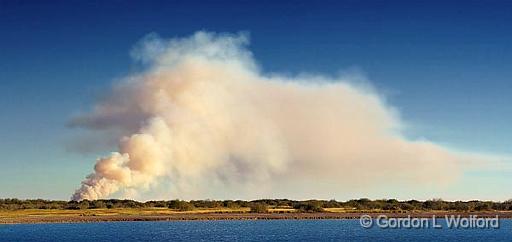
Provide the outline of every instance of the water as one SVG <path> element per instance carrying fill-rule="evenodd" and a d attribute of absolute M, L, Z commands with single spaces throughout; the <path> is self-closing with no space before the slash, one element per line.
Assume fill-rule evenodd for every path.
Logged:
<path fill-rule="evenodd" d="M 184 221 L 162 222 L 112 222 L 61 224 L 34 224 L 0 225 L 0 241 L 122 241 L 273 241 L 413 241 L 512 241 L 512 220 L 500 220 L 500 229 L 433 229 L 382 229 L 374 227 L 370 229 L 365 229 L 361 227 L 358 220 L 256 220 L 254 221 Z"/>

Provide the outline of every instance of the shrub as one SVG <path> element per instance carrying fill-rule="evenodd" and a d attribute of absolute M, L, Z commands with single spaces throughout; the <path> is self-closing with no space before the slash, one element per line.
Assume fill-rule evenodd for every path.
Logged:
<path fill-rule="evenodd" d="M 101 200 L 94 200 L 96 201 L 92 201 L 90 205 L 91 208 L 107 208 L 107 206 L 105 202 Z"/>
<path fill-rule="evenodd" d="M 168 207 L 172 209 L 176 209 L 180 211 L 189 211 L 194 209 L 194 205 L 186 201 L 177 200 L 173 200 L 169 202 L 169 206 Z"/>
<path fill-rule="evenodd" d="M 320 212 L 324 211 L 320 203 L 314 202 L 298 202 L 293 205 L 293 208 L 298 210 L 301 212 Z"/>
<path fill-rule="evenodd" d="M 81 201 L 78 205 L 79 209 L 87 209 L 91 206 L 90 205 L 88 200 L 85 200 Z"/>
<path fill-rule="evenodd" d="M 257 202 L 255 203 L 251 203 L 250 208 L 250 212 L 253 213 L 267 213 L 268 211 L 268 207 L 265 203 Z"/>

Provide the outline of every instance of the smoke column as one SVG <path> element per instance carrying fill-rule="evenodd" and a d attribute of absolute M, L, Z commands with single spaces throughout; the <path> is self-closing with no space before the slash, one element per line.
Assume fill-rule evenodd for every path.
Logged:
<path fill-rule="evenodd" d="M 375 186 L 384 181 L 388 183 L 443 184 L 452 180 L 460 171 L 459 164 L 460 158 L 442 147 L 427 141 L 408 140 L 402 135 L 401 122 L 396 112 L 372 89 L 353 85 L 350 78 L 331 78 L 314 75 L 287 76 L 261 73 L 248 48 L 247 36 L 198 32 L 189 38 L 163 40 L 151 34 L 139 43 L 132 52 L 133 57 L 147 66 L 146 71 L 128 76 L 114 86 L 110 94 L 95 105 L 92 111 L 71 120 L 74 126 L 103 131 L 115 130 L 119 140 L 118 150 L 105 157 L 98 159 L 92 173 L 86 177 L 81 186 L 72 196 L 73 200 L 106 198 L 118 193 L 131 194 L 163 187 L 170 192 L 162 196 L 176 196 L 181 198 L 189 196 L 236 194 L 241 191 L 251 194 L 276 197 L 300 194 L 307 196 L 319 189 L 337 187 L 336 192 L 342 192 L 350 187 Z"/>

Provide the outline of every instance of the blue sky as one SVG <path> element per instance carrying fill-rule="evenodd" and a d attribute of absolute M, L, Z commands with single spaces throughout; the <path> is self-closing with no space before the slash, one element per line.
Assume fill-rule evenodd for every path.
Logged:
<path fill-rule="evenodd" d="M 0 197 L 67 199 L 93 165 L 94 159 L 105 154 L 100 152 L 80 153 L 67 149 L 76 131 L 65 126 L 72 115 L 90 107 L 96 98 L 108 89 L 113 81 L 140 68 L 130 58 L 129 53 L 134 44 L 148 33 L 154 32 L 166 38 L 187 36 L 199 30 L 222 32 L 248 31 L 251 37 L 251 50 L 264 71 L 295 74 L 305 72 L 334 75 L 347 70 L 363 73 L 400 113 L 408 125 L 406 134 L 412 138 L 423 138 L 460 150 L 497 154 L 510 154 L 512 143 L 512 35 L 512 1 L 409 1 L 388 3 L 383 1 L 318 1 L 314 3 L 265 1 L 243 2 L 208 1 L 204 3 L 189 1 L 167 1 L 147 3 L 126 1 L 112 1 L 106 4 L 99 1 L 6 2 L 0 1 L 0 128 Z M 484 177 L 489 186 L 511 185 L 505 173 L 485 174 L 469 174 Z M 481 190 L 482 197 L 501 198 L 496 189 Z"/>

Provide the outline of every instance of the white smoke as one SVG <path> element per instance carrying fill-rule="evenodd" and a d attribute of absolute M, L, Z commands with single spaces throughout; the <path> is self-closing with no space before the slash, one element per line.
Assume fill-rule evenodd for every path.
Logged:
<path fill-rule="evenodd" d="M 151 190 L 163 183 L 171 192 L 163 196 L 192 196 L 247 193 L 274 197 L 287 196 L 291 194 L 312 194 L 324 184 L 332 190 L 333 196 L 352 187 L 374 186 L 384 182 L 390 183 L 443 184 L 453 179 L 460 171 L 460 157 L 431 142 L 406 140 L 401 133 L 401 123 L 395 112 L 374 91 L 352 85 L 350 79 L 309 76 L 289 77 L 265 74 L 260 71 L 247 48 L 248 40 L 245 35 L 219 35 L 211 33 L 199 32 L 190 37 L 166 41 L 151 35 L 139 44 L 131 55 L 150 66 L 147 71 L 128 77 L 116 86 L 108 97 L 95 106 L 92 112 L 72 120 L 74 125 L 99 130 L 118 130 L 121 135 L 118 151 L 97 161 L 93 173 L 89 175 L 72 197 L 73 200 L 106 198 L 117 192 L 127 192 Z"/>

